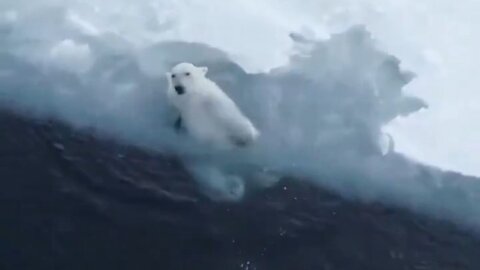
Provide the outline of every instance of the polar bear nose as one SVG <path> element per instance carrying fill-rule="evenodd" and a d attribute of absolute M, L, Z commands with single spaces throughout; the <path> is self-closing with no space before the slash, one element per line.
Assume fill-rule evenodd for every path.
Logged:
<path fill-rule="evenodd" d="M 185 92 L 185 88 L 183 86 L 177 85 L 175 86 L 174 87 L 174 88 L 178 95 L 183 95 Z"/>

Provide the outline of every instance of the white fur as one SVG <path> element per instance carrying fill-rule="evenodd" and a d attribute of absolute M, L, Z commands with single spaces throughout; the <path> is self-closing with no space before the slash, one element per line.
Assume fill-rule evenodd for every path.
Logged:
<path fill-rule="evenodd" d="M 182 119 L 182 124 L 190 135 L 201 142 L 209 143 L 219 146 L 245 146 L 250 145 L 255 142 L 260 134 L 251 122 L 240 110 L 237 106 L 216 83 L 205 77 L 208 70 L 206 67 L 197 67 L 189 63 L 182 63 L 175 66 L 167 75 L 169 84 L 167 92 L 167 96 L 169 101 L 178 111 Z M 175 91 L 174 86 L 183 86 L 185 90 L 184 94 L 180 95 Z"/>

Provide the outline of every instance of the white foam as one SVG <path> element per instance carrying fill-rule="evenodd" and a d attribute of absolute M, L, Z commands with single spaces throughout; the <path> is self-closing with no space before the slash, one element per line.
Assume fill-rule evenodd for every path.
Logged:
<path fill-rule="evenodd" d="M 93 57 L 91 53 L 90 48 L 88 44 L 80 44 L 70 39 L 65 39 L 57 44 L 51 49 L 49 54 L 51 63 L 57 68 L 66 70 L 75 73 L 83 73 L 89 70 L 93 64 Z"/>

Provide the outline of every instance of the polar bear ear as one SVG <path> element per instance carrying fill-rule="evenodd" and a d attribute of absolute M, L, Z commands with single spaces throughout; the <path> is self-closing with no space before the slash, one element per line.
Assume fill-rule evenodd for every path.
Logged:
<path fill-rule="evenodd" d="M 208 67 L 202 66 L 203 67 L 199 67 L 199 68 L 203 75 L 206 75 L 208 71 Z"/>

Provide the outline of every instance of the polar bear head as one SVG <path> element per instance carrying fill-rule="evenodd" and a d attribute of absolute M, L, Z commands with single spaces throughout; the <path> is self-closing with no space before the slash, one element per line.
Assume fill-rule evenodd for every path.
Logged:
<path fill-rule="evenodd" d="M 166 74 L 168 80 L 173 88 L 174 88 L 178 95 L 182 95 L 186 93 L 190 89 L 194 89 L 195 85 L 200 81 L 205 78 L 206 72 L 207 74 L 208 68 L 206 67 L 197 67 L 190 63 L 181 63 L 173 67 L 171 71 Z"/>

